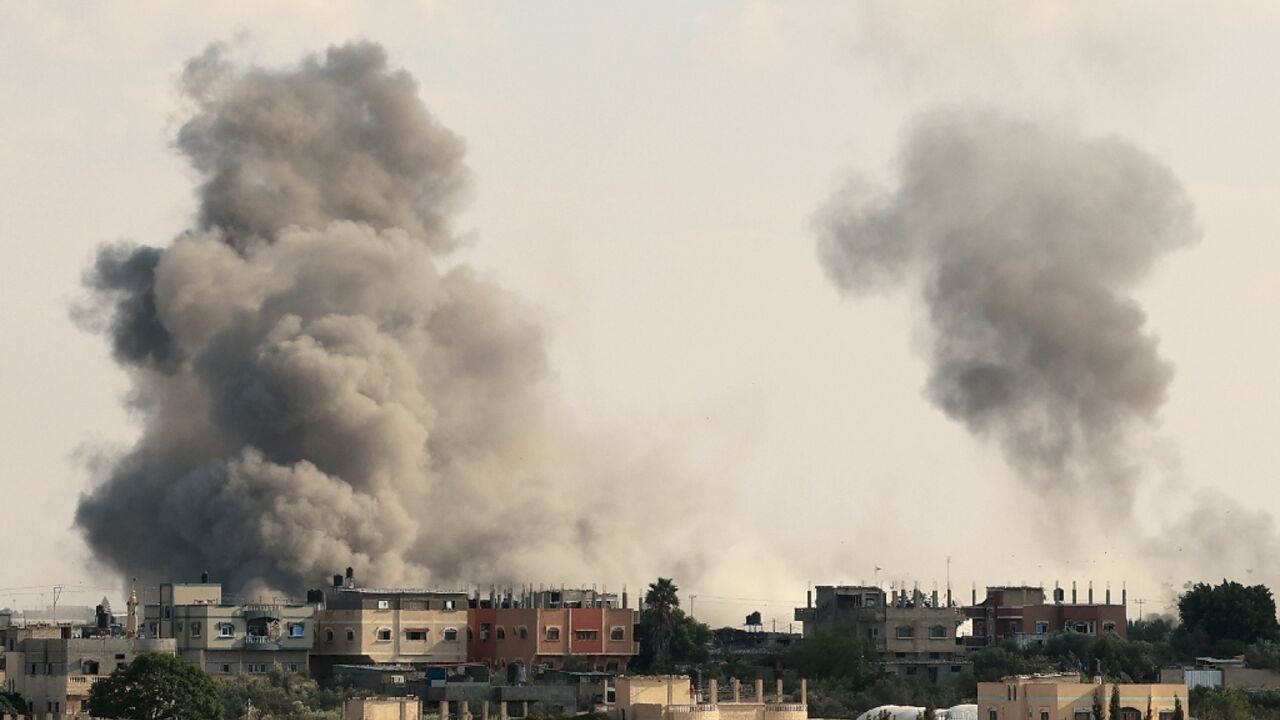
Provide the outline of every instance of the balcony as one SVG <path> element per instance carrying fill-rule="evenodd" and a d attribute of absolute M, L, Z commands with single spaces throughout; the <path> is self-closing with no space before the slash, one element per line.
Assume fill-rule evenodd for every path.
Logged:
<path fill-rule="evenodd" d="M 67 683 L 67 696 L 87 696 L 95 683 L 105 676 L 85 675 L 70 675 L 66 677 Z"/>
<path fill-rule="evenodd" d="M 280 645 L 279 638 L 275 638 L 265 635 L 260 635 L 246 634 L 243 639 L 245 649 L 252 650 L 276 650 L 280 649 Z"/>
<path fill-rule="evenodd" d="M 281 618 L 281 610 L 279 605 L 269 604 L 247 604 L 243 606 L 243 612 L 246 622 L 272 620 L 279 621 Z"/>

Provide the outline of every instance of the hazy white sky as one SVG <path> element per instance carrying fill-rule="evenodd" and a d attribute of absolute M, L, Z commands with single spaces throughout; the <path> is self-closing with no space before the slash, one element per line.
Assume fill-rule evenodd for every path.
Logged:
<path fill-rule="evenodd" d="M 730 621 L 755 608 L 783 622 L 809 582 L 891 579 L 942 581 L 949 554 L 957 589 L 983 583 L 1129 580 L 1133 595 L 1160 596 L 1168 573 L 1151 571 L 1130 536 L 1064 543 L 1058 530 L 1101 500 L 1082 496 L 1077 507 L 1049 507 L 1018 484 L 994 447 L 970 436 L 924 400 L 923 325 L 911 292 L 860 302 L 842 301 L 817 264 L 811 217 L 836 184 L 851 176 L 887 184 L 899 135 L 916 112 L 938 106 L 977 106 L 1131 141 L 1167 163 L 1185 185 L 1205 230 L 1202 243 L 1169 258 L 1140 290 L 1140 300 L 1177 374 L 1153 446 L 1136 531 L 1153 534 L 1203 486 L 1214 486 L 1252 508 L 1276 509 L 1280 474 L 1280 342 L 1275 315 L 1280 305 L 1280 141 L 1280 14 L 1271 3 L 950 2 L 382 3 L 363 5 L 300 1 L 233 4 L 8 3 L 0 33 L 0 303 L 3 475 L 0 604 L 38 604 L 40 597 L 3 589 L 82 582 L 92 588 L 70 598 L 91 603 L 116 579 L 91 573 L 91 555 L 70 526 L 77 494 L 88 484 L 83 448 L 127 444 L 137 431 L 119 401 L 128 388 L 102 340 L 77 328 L 68 317 L 95 246 L 122 238 L 161 245 L 191 222 L 194 176 L 169 146 L 183 111 L 175 82 L 182 63 L 213 40 L 232 40 L 241 56 L 276 66 L 348 39 L 373 39 L 420 81 L 423 101 L 467 143 L 475 197 L 461 224 L 475 242 L 462 256 L 520 295 L 548 330 L 556 390 L 578 432 L 635 463 L 658 457 L 700 490 L 678 509 L 692 524 L 733 527 L 713 568 L 694 584 L 699 613 Z M 713 596 L 772 600 L 734 603 Z"/>

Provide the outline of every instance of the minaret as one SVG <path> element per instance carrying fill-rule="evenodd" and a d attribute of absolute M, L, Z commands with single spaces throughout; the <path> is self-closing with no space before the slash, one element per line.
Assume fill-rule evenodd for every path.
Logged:
<path fill-rule="evenodd" d="M 136 577 L 131 588 L 131 593 L 127 603 L 127 610 L 126 637 L 138 637 L 139 621 L 137 610 L 138 600 L 136 593 Z"/>

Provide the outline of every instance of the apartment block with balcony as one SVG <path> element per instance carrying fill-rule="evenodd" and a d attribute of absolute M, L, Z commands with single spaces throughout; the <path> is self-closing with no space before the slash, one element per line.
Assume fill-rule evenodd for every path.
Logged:
<path fill-rule="evenodd" d="M 143 653 L 175 654 L 175 641 L 171 639 L 148 639 L 117 637 L 78 638 L 72 637 L 44 638 L 28 637 L 17 642 L 13 650 L 6 652 L 8 690 L 22 695 L 30 705 L 29 717 L 35 720 L 59 720 L 65 717 L 87 716 L 83 707 L 94 684 Z"/>
<path fill-rule="evenodd" d="M 149 637 L 174 639 L 179 656 L 199 664 L 205 671 L 215 675 L 268 673 L 275 667 L 289 672 L 306 673 L 315 636 L 315 606 L 265 598 L 257 602 L 232 602 L 223 596 L 220 583 L 210 583 L 206 580 L 200 583 L 182 584 L 162 584 L 159 589 L 159 603 L 145 607 L 145 626 Z"/>
<path fill-rule="evenodd" d="M 928 595 L 918 590 L 892 590 L 888 593 L 876 586 L 816 586 L 816 597 L 811 593 L 806 608 L 796 608 L 794 618 L 804 623 L 803 634 L 806 639 L 829 633 L 850 633 L 873 646 L 888 671 L 937 683 L 954 679 L 973 667 L 965 657 L 965 649 L 957 642 L 957 629 L 965 619 L 961 609 L 947 598 L 943 602 L 936 591 Z"/>
<path fill-rule="evenodd" d="M 575 588 L 568 589 L 498 593 L 492 592 L 488 600 L 473 598 L 468 623 L 470 628 L 468 653 L 471 660 L 486 663 L 499 671 L 518 663 L 526 668 L 564 669 L 574 658 L 587 670 L 603 672 L 621 672 L 639 651 L 633 630 L 639 618 L 638 610 L 626 608 L 626 596 Z"/>
<path fill-rule="evenodd" d="M 465 592 L 418 589 L 384 589 L 356 587 L 349 568 L 347 577 L 335 576 L 333 586 L 320 592 L 323 602 L 316 616 L 316 638 L 311 658 L 312 673 L 320 677 L 331 677 L 334 665 L 398 665 L 422 667 L 463 663 L 467 661 L 468 597 Z"/>
<path fill-rule="evenodd" d="M 1121 590 L 1121 603 L 1113 605 L 1111 590 L 1107 588 L 1100 603 L 1096 602 L 1091 584 L 1082 603 L 1077 586 L 1073 582 L 1069 598 L 1065 589 L 1054 587 L 1052 598 L 1046 598 L 1045 588 L 1038 586 L 995 586 L 987 588 L 984 600 L 965 609 L 965 614 L 972 622 L 972 634 L 963 640 L 968 647 L 981 647 L 1005 641 L 1013 641 L 1020 645 L 1043 644 L 1052 635 L 1065 632 L 1096 636 L 1107 634 L 1126 637 L 1127 623 L 1125 602 L 1128 594 Z"/>

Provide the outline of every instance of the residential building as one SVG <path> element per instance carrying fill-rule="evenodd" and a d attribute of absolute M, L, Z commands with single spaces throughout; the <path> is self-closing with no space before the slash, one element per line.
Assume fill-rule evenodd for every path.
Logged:
<path fill-rule="evenodd" d="M 499 670 L 517 664 L 526 669 L 563 669 L 574 658 L 583 670 L 603 672 L 622 672 L 640 649 L 633 633 L 639 618 L 638 611 L 626 607 L 626 597 L 584 588 L 497 593 L 492 591 L 488 600 L 473 599 L 468 620 L 469 632 L 468 653 L 470 660 L 484 662 Z"/>
<path fill-rule="evenodd" d="M 978 720 L 1092 720 L 1095 705 L 1101 706 L 1105 715 L 1110 704 L 1113 690 L 1118 688 L 1121 708 L 1119 720 L 1173 720 L 1176 706 L 1180 702 L 1185 717 L 1189 715 L 1188 690 L 1183 684 L 1117 684 L 1097 682 L 1086 683 L 1076 674 L 1020 676 L 1006 678 L 999 682 L 978 683 Z"/>
<path fill-rule="evenodd" d="M 205 671 L 215 675 L 268 673 L 274 667 L 290 672 L 306 673 L 315 634 L 315 606 L 285 600 L 264 598 L 259 602 L 233 602 L 223 596 L 221 584 L 208 582 L 205 576 L 200 583 L 167 583 L 159 586 L 159 604 L 145 606 L 145 625 L 148 637 L 175 640 L 177 655 L 200 665 Z"/>
<path fill-rule="evenodd" d="M 315 617 L 316 637 L 311 656 L 311 672 L 320 677 L 331 677 L 333 665 L 372 665 L 383 664 L 417 666 L 463 663 L 467 661 L 468 597 L 465 592 L 418 589 L 385 589 L 356 587 L 352 572 L 349 567 L 347 576 L 335 575 L 333 587 L 312 593 L 319 595 L 321 606 Z"/>
<path fill-rule="evenodd" d="M 1166 667 L 1160 669 L 1160 679 L 1162 683 L 1173 683 L 1185 685 L 1189 689 L 1200 687 L 1218 688 L 1223 687 L 1235 687 L 1250 691 L 1274 692 L 1280 689 L 1280 670 L 1246 667 L 1243 657 L 1225 658 L 1199 657 L 1193 666 Z"/>
<path fill-rule="evenodd" d="M 83 705 L 94 683 L 144 653 L 175 654 L 175 640 L 169 639 L 161 640 L 103 636 L 90 638 L 61 637 L 55 638 L 28 637 L 18 642 L 14 650 L 6 653 L 8 690 L 22 695 L 29 704 L 31 717 L 35 720 L 85 715 Z"/>
<path fill-rule="evenodd" d="M 1032 643 L 1042 644 L 1053 634 L 1067 632 L 1091 635 L 1113 634 L 1120 637 L 1126 637 L 1127 629 L 1124 591 L 1120 604 L 1112 604 L 1110 588 L 1106 589 L 1104 603 L 1095 603 L 1091 583 L 1085 603 L 1078 602 L 1077 588 L 1073 582 L 1069 602 L 1065 590 L 1055 587 L 1052 601 L 1046 600 L 1044 587 L 1035 586 L 988 586 L 984 601 L 965 608 L 965 616 L 972 620 L 972 634 L 963 640 L 968 647 L 980 647 L 1010 639 L 1021 645 Z"/>
<path fill-rule="evenodd" d="M 35 622 L 28 624 L 22 620 L 14 620 L 11 613 L 0 614 L 0 687 L 12 692 L 14 681 L 10 677 L 20 675 L 22 666 L 21 657 L 11 655 L 18 650 L 22 641 L 29 639 L 69 639 L 75 636 L 75 629 L 70 623 L 56 624 L 45 622 Z"/>
<path fill-rule="evenodd" d="M 971 663 L 964 658 L 964 647 L 957 644 L 957 629 L 964 621 L 964 613 L 948 599 L 941 603 L 937 592 L 927 595 L 918 590 L 894 589 L 888 594 L 881 588 L 873 586 L 816 586 L 816 603 L 812 591 L 806 607 L 795 609 L 795 620 L 804 622 L 803 636 L 809 639 L 830 632 L 849 633 L 874 646 L 881 661 L 889 672 L 936 682 L 952 679 L 971 669 Z"/>
<path fill-rule="evenodd" d="M 754 692 L 746 693 L 736 679 L 731 680 L 728 694 L 721 693 L 716 680 L 710 680 L 706 692 L 699 691 L 687 676 L 623 676 L 616 679 L 616 706 L 618 720 L 807 720 L 807 680 L 801 680 L 798 697 L 788 698 L 783 694 L 780 679 L 772 695 L 765 695 L 763 679 L 755 679 Z"/>
<path fill-rule="evenodd" d="M 421 720 L 421 705 L 417 698 L 400 697 L 390 698 L 354 698 L 343 701 L 343 720 Z"/>

